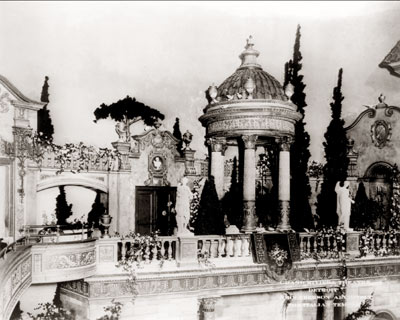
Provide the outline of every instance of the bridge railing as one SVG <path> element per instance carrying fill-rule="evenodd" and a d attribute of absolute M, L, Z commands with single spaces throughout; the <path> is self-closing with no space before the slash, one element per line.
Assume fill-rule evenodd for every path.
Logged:
<path fill-rule="evenodd" d="M 90 238 L 91 233 L 89 228 L 74 228 L 69 225 L 25 225 L 23 228 L 24 239 L 26 244 L 33 243 L 53 243 L 84 240 Z"/>

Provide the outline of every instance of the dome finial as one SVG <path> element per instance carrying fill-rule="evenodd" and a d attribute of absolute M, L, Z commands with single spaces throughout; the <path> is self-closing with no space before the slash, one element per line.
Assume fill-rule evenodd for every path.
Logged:
<path fill-rule="evenodd" d="M 246 43 L 245 50 L 242 52 L 240 56 L 239 56 L 242 61 L 242 65 L 238 68 L 247 67 L 252 67 L 261 68 L 261 67 L 257 62 L 257 57 L 259 56 L 259 52 L 253 48 L 254 45 L 253 38 L 251 35 L 247 38 Z"/>
<path fill-rule="evenodd" d="M 245 49 L 249 49 L 250 48 L 251 50 L 254 45 L 253 41 L 252 40 L 253 38 L 251 34 L 246 41 L 247 41 L 247 43 L 245 47 Z"/>

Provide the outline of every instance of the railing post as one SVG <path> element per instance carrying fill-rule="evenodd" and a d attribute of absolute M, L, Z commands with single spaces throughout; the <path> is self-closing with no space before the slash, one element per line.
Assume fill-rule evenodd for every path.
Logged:
<path fill-rule="evenodd" d="M 197 250 L 197 244 L 198 238 L 193 236 L 189 236 L 191 237 L 178 237 L 177 248 L 177 258 L 176 256 L 178 266 L 181 266 L 197 264 L 198 257 Z"/>
<path fill-rule="evenodd" d="M 347 231 L 346 234 L 346 253 L 352 257 L 355 257 L 360 255 L 359 246 L 359 240 L 360 232 L 354 231 Z"/>

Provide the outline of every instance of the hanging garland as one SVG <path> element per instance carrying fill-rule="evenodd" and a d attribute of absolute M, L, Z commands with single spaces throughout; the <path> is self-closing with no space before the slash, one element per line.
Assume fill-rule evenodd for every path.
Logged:
<path fill-rule="evenodd" d="M 399 175 L 399 171 L 397 165 L 398 164 L 395 164 L 392 169 L 392 192 L 390 210 L 391 215 L 390 222 L 390 226 L 394 229 L 400 229 L 400 190 Z"/>
<path fill-rule="evenodd" d="M 72 167 L 71 170 L 72 173 L 78 173 L 82 171 L 88 171 L 92 168 L 96 168 L 103 164 L 108 171 L 113 170 L 119 170 L 122 164 L 121 155 L 116 149 L 112 150 L 107 148 L 96 148 L 93 146 L 86 146 L 82 141 L 78 144 L 68 143 L 62 146 L 54 144 L 51 139 L 45 139 L 35 131 L 30 138 L 33 150 L 37 150 L 33 159 L 37 163 L 40 168 L 46 154 L 54 154 L 55 161 L 59 168 L 56 172 L 57 175 L 65 171 L 65 169 Z"/>
<path fill-rule="evenodd" d="M 192 199 L 190 203 L 190 212 L 189 227 L 190 231 L 194 232 L 194 228 L 195 222 L 197 218 L 200 204 L 200 183 L 201 179 L 198 179 L 193 182 L 194 185 L 192 191 Z"/>

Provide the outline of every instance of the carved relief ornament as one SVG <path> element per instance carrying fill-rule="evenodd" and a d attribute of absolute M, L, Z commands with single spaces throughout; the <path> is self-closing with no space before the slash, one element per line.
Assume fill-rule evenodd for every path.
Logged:
<path fill-rule="evenodd" d="M 208 138 L 207 140 L 207 144 L 211 147 L 211 151 L 214 152 L 220 152 L 223 154 L 224 154 L 227 147 L 226 140 L 225 138 Z"/>
<path fill-rule="evenodd" d="M 286 151 L 286 152 L 290 151 L 290 148 L 292 144 L 294 141 L 293 137 L 285 136 L 277 138 L 276 137 L 276 142 L 277 142 L 279 146 L 279 150 L 282 151 Z"/>
<path fill-rule="evenodd" d="M 244 135 L 243 134 L 242 139 L 244 143 L 245 149 L 255 149 L 256 147 L 257 135 Z"/>
<path fill-rule="evenodd" d="M 392 129 L 390 123 L 387 122 L 383 120 L 378 120 L 374 122 L 374 123 L 371 127 L 371 137 L 372 141 L 376 147 L 381 148 L 385 146 L 387 141 L 391 141 L 390 140 L 392 133 L 391 134 Z"/>

